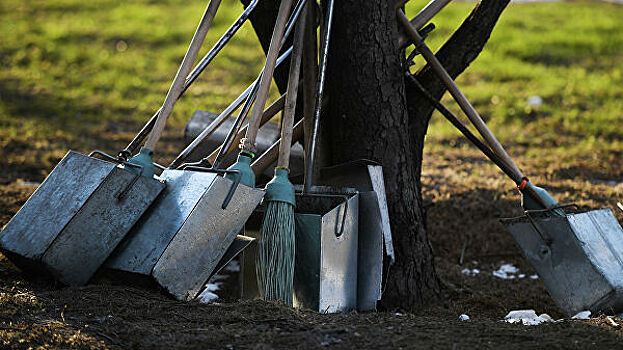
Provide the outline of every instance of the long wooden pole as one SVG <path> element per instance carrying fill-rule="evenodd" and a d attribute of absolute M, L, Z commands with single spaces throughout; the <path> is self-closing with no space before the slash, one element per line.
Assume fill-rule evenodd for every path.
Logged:
<path fill-rule="evenodd" d="M 479 114 L 461 91 L 435 55 L 425 43 L 423 39 L 409 21 L 401 9 L 397 9 L 397 17 L 407 33 L 414 42 L 418 50 L 433 69 L 446 86 L 450 93 L 473 124 L 494 152 L 499 155 L 502 160 L 518 174 L 525 176 L 487 126 Z"/>
<path fill-rule="evenodd" d="M 242 150 L 254 153 L 256 152 L 256 138 L 260 126 L 261 116 L 265 106 L 276 63 L 278 53 L 281 46 L 281 42 L 290 10 L 292 6 L 293 0 L 282 0 L 280 6 L 268 51 L 266 60 L 259 84 L 256 100 L 252 110 L 246 135 L 242 141 Z"/>
<path fill-rule="evenodd" d="M 190 71 L 211 25 L 212 21 L 222 0 L 211 0 L 203 15 L 194 35 L 180 67 L 177 72 L 172 84 L 167 94 L 159 115 L 150 134 L 145 143 L 145 147 L 154 151 L 156 145 L 162 134 L 167 121 L 170 116 L 174 106 L 184 87 L 184 82 Z"/>
<path fill-rule="evenodd" d="M 282 141 L 279 148 L 279 155 L 277 163 L 278 167 L 289 168 L 289 162 L 294 121 L 300 76 L 304 40 L 306 20 L 307 15 L 303 15 L 300 19 L 296 27 L 294 38 L 294 47 L 290 64 L 289 75 L 285 103 L 282 114 L 281 137 Z"/>

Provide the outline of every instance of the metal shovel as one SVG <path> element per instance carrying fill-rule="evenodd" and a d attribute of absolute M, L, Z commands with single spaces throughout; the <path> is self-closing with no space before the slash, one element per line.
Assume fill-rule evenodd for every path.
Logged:
<path fill-rule="evenodd" d="M 161 177 L 167 180 L 168 185 L 167 190 L 146 216 L 135 228 L 107 263 L 107 268 L 146 275 L 150 275 L 171 294 L 178 299 L 187 300 L 193 299 L 199 294 L 209 277 L 217 271 L 218 265 L 228 250 L 247 219 L 263 197 L 264 191 L 240 184 L 239 172 L 235 171 L 214 169 L 206 159 L 196 163 L 181 164 L 178 169 L 169 168 L 163 171 Z M 231 105 L 236 105 L 240 100 L 246 98 L 245 104 L 224 142 L 223 149 L 228 149 L 250 106 L 257 81 Z M 208 136 L 213 132 L 218 125 L 209 125 L 173 162 L 172 167 L 181 161 Z M 236 107 L 229 106 L 221 115 L 219 125 Z M 233 174 L 234 181 L 218 175 Z M 281 62 L 289 53 L 289 51 L 280 57 Z M 215 164 L 225 155 L 222 151 Z M 290 23 L 294 23 L 296 16 L 292 16 Z M 270 106 L 266 113 L 272 113 Z"/>
<path fill-rule="evenodd" d="M 4 229 L 0 238 L 0 248 L 20 266 L 49 272 L 62 283 L 74 285 L 85 284 L 144 212 L 165 187 L 161 181 L 154 178 L 153 173 L 154 164 L 150 161 L 141 166 L 108 156 L 101 152 L 91 154 L 103 156 L 112 162 L 103 161 L 70 151 Z M 155 146 L 183 86 L 184 78 L 190 69 L 218 8 L 221 0 L 213 0 L 207 7 L 170 89 L 147 142 L 151 149 Z M 116 163 L 121 163 L 124 167 L 119 167 Z"/>
<path fill-rule="evenodd" d="M 201 291 L 241 229 L 247 218 L 263 198 L 263 191 L 240 184 L 240 175 L 238 171 L 222 170 L 187 164 L 183 164 L 179 169 L 165 169 L 160 177 L 167 179 L 168 186 L 166 191 L 123 243 L 107 264 L 109 268 L 151 276 L 159 284 L 178 300 L 193 300 Z M 231 175 L 234 181 L 219 175 Z"/>
<path fill-rule="evenodd" d="M 64 284 L 73 285 L 82 285 L 87 282 L 134 224 L 165 187 L 164 182 L 133 173 L 112 162 L 101 160 L 72 151 L 69 151 L 12 219 L 8 223 L 0 234 L 0 248 L 4 254 L 20 268 L 38 274 L 48 273 Z M 123 162 L 126 167 L 133 165 Z"/>

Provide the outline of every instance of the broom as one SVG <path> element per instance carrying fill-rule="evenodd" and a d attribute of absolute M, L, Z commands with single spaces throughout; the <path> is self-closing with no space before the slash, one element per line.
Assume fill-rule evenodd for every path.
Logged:
<path fill-rule="evenodd" d="M 289 163 L 294 117 L 295 112 L 303 47 L 303 40 L 305 21 L 306 16 L 302 16 L 295 30 L 293 55 L 291 61 L 286 98 L 282 115 L 281 138 L 279 149 L 279 155 L 274 177 L 266 186 L 265 202 L 266 206 L 266 212 L 260 234 L 258 253 L 258 260 L 256 265 L 259 289 L 261 294 L 265 300 L 279 300 L 291 307 L 293 303 L 293 288 L 295 257 L 295 227 L 294 218 L 295 196 L 294 188 L 288 178 L 289 172 Z"/>

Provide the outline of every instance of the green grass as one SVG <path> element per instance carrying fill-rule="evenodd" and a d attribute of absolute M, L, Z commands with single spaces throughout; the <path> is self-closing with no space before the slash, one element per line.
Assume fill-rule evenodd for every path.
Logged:
<path fill-rule="evenodd" d="M 205 1 L 174 1 L 160 2 L 143 0 L 126 3 L 117 1 L 100 1 L 86 4 L 81 1 L 0 1 L 0 31 L 3 35 L 0 45 L 0 122 L 2 134 L 17 135 L 25 133 L 41 136 L 58 135 L 70 136 L 77 130 L 86 130 L 105 121 L 145 122 L 162 102 L 205 6 Z M 177 107 L 171 121 L 172 127 L 180 128 L 195 108 L 219 110 L 225 106 L 252 81 L 262 65 L 261 50 L 255 39 L 251 26 L 247 23 Z M 240 13 L 242 6 L 234 0 L 224 0 L 215 20 L 206 43 L 200 55 L 204 54 Z"/>
<path fill-rule="evenodd" d="M 17 138 L 45 143 L 46 138 L 59 137 L 71 140 L 77 135 L 109 123 L 128 122 L 134 125 L 146 121 L 161 103 L 204 8 L 206 1 L 162 1 L 140 0 L 129 2 L 106 0 L 87 2 L 75 0 L 20 1 L 0 0 L 0 147 Z M 537 157 L 545 146 L 552 153 L 587 155 L 620 150 L 622 146 L 623 92 L 623 6 L 585 2 L 565 3 L 513 4 L 506 10 L 484 51 L 457 81 L 500 139 L 510 144 L 529 146 L 526 155 Z M 263 54 L 248 23 L 176 107 L 170 127 L 181 131 L 187 119 L 195 109 L 219 111 L 252 81 L 263 63 Z M 434 21 L 438 27 L 428 41 L 432 47 L 438 48 L 467 15 L 474 3 L 452 3 Z M 243 9 L 235 0 L 223 0 L 202 55 Z M 429 134 L 429 147 L 436 147 L 438 141 L 455 139 L 458 135 L 440 115 L 434 115 Z M 529 107 L 526 100 L 533 95 L 541 96 L 545 103 L 539 108 Z M 406 12 L 412 17 L 426 1 L 413 0 Z M 445 101 L 458 111 L 446 96 Z"/>
<path fill-rule="evenodd" d="M 458 83 L 498 137 L 507 142 L 529 146 L 528 155 L 539 156 L 545 146 L 552 152 L 586 154 L 620 150 L 623 145 L 621 125 L 623 121 L 623 38 L 620 34 L 623 30 L 623 6 L 590 2 L 511 4 L 503 14 L 483 52 L 459 79 Z M 474 4 L 456 2 L 443 11 L 434 22 L 440 27 L 427 39 L 432 47 L 439 47 L 467 15 Z M 438 114 L 433 118 L 429 134 L 432 139 L 452 138 L 458 133 Z M 528 106 L 527 99 L 531 96 L 542 96 L 544 103 L 539 107 Z M 413 16 L 425 1 L 411 3 L 407 11 Z M 458 112 L 452 100 L 447 95 L 444 101 Z"/>

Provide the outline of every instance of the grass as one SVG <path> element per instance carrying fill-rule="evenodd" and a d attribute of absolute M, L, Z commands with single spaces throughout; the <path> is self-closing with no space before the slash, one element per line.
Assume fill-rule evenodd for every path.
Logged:
<path fill-rule="evenodd" d="M 11 143 L 32 143 L 39 148 L 55 148 L 49 144 L 57 139 L 64 140 L 62 145 L 74 145 L 112 125 L 122 125 L 124 130 L 134 130 L 148 119 L 162 101 L 205 5 L 205 1 L 163 1 L 139 0 L 128 2 L 105 0 L 85 3 L 77 0 L 19 1 L 0 0 L 0 99 L 0 147 L 9 147 Z M 610 4 L 586 2 L 511 4 L 503 15 L 484 51 L 458 80 L 464 91 L 502 141 L 529 158 L 543 157 L 545 146 L 548 154 L 573 161 L 576 157 L 595 160 L 595 167 L 611 166 L 613 156 L 620 156 L 623 144 L 622 129 L 617 125 L 623 118 L 623 35 L 623 7 Z M 263 55 L 248 22 L 227 47 L 176 107 L 170 123 L 171 132 L 181 133 L 187 119 L 195 109 L 219 111 L 250 83 L 261 68 Z M 459 2 L 450 5 L 435 19 L 438 29 L 427 39 L 432 47 L 438 48 L 468 14 L 475 4 Z M 236 0 L 224 0 L 201 53 L 205 53 L 243 9 Z M 458 144 L 458 133 L 439 115 L 435 115 L 430 128 L 428 148 L 433 150 Z M 412 17 L 425 1 L 413 0 L 406 10 Z M 540 107 L 529 106 L 527 99 L 531 96 L 541 96 L 544 102 Z M 444 100 L 458 111 L 447 95 Z"/>
<path fill-rule="evenodd" d="M 2 67 L 0 71 L 2 98 L 0 103 L 2 134 L 14 136 L 26 133 L 39 136 L 62 135 L 71 137 L 77 129 L 86 131 L 95 125 L 110 121 L 144 122 L 161 103 L 184 53 L 205 6 L 205 1 L 172 2 L 136 1 L 126 3 L 115 1 L 101 1 L 91 4 L 85 4 L 79 1 L 3 1 L 0 6 L 0 30 L 4 35 L 0 48 Z M 219 110 L 229 103 L 253 78 L 261 68 L 261 50 L 255 40 L 250 25 L 245 26 L 177 108 L 172 118 L 172 128 L 180 128 L 195 108 Z M 200 55 L 204 54 L 238 15 L 243 6 L 232 0 L 224 0 L 206 43 Z"/>
<path fill-rule="evenodd" d="M 623 38 L 620 34 L 623 24 L 620 19 L 623 14 L 623 7 L 611 4 L 588 2 L 511 4 L 503 14 L 485 50 L 457 81 L 499 138 L 510 144 L 517 143 L 528 146 L 527 156 L 541 156 L 543 145 L 554 154 L 575 154 L 582 156 L 618 151 L 623 147 L 621 130 L 614 126 L 623 119 Z M 457 3 L 444 10 L 434 22 L 441 27 L 427 39 L 432 47 L 439 47 L 451 32 L 468 14 L 473 4 Z M 431 139 L 453 138 L 457 133 L 439 114 L 433 118 L 429 134 Z M 540 96 L 544 103 L 538 107 L 529 105 L 527 101 L 530 96 Z M 411 13 L 415 13 L 424 2 L 412 3 Z M 445 101 L 458 112 L 450 98 L 446 96 Z"/>

